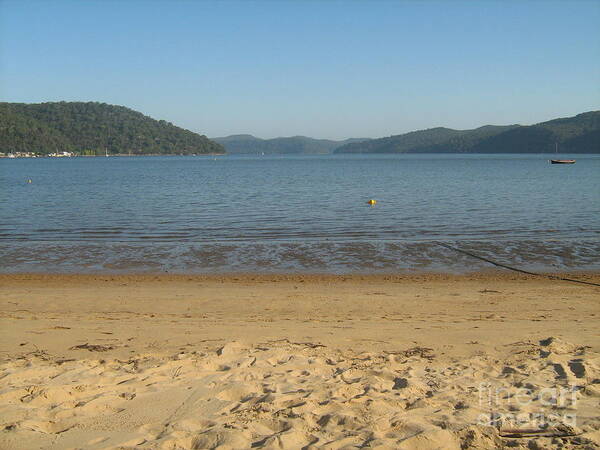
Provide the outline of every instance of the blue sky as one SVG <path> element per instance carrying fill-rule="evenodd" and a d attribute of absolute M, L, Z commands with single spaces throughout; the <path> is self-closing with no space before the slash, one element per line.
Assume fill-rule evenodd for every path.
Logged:
<path fill-rule="evenodd" d="M 437 126 L 471 128 L 486 124 L 532 123 L 600 108 L 600 1 L 411 2 L 343 1 L 115 1 L 55 1 L 0 0 L 0 100 L 15 102 L 72 101 L 98 101 L 122 105 L 212 137 L 243 133 L 264 137 L 303 135 L 324 138 L 377 137 Z"/>

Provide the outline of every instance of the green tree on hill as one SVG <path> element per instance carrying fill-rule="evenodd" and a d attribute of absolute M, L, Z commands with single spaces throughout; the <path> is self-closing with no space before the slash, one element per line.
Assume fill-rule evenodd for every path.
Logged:
<path fill-rule="evenodd" d="M 224 153 L 224 148 L 219 144 L 210 140 L 205 136 L 177 127 L 163 120 L 156 120 L 125 107 L 93 102 L 58 102 L 37 104 L 0 103 L 0 152 L 27 151 L 45 154 L 60 151 L 103 154 L 107 151 L 111 154 L 128 153 L 139 155 L 146 154 L 185 154 Z"/>

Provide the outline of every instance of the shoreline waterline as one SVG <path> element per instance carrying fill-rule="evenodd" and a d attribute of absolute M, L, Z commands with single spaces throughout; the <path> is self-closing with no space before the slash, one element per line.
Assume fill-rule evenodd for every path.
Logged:
<path fill-rule="evenodd" d="M 86 282 L 109 281 L 116 282 L 126 280 L 132 282 L 196 282 L 200 281 L 213 282 L 254 282 L 258 283 L 297 282 L 403 282 L 413 283 L 433 281 L 437 282 L 450 281 L 484 281 L 488 280 L 503 281 L 513 281 L 517 280 L 526 281 L 536 280 L 568 283 L 564 278 L 576 278 L 581 281 L 600 282 L 600 271 L 587 270 L 563 272 L 543 272 L 535 274 L 530 274 L 500 269 L 491 269 L 464 273 L 436 272 L 426 272 L 416 271 L 400 273 L 351 273 L 339 274 L 308 272 L 304 273 L 298 272 L 267 273 L 251 272 L 225 272 L 221 273 L 141 272 L 116 273 L 106 272 L 85 273 L 33 272 L 0 273 L 0 283 L 21 282 L 29 281 L 36 282 L 54 281 L 59 282 Z"/>
<path fill-rule="evenodd" d="M 114 242 L 18 242 L 0 241 L 3 257 L 0 273 L 36 272 L 77 273 L 212 273 L 216 274 L 245 272 L 254 273 L 327 273 L 333 274 L 372 273 L 448 272 L 457 274 L 484 271 L 495 268 L 493 263 L 531 272 L 559 273 L 563 272 L 600 271 L 600 241 L 593 239 L 547 241 L 533 240 L 491 241 L 483 240 L 457 241 L 453 240 L 412 242 L 394 241 L 352 241 L 340 242 L 324 241 L 270 242 L 152 242 L 136 243 Z"/>

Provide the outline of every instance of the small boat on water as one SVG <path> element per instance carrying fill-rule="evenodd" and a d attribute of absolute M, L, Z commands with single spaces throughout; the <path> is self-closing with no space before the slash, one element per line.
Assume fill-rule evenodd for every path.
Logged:
<path fill-rule="evenodd" d="M 552 164 L 573 164 L 577 161 L 573 159 L 551 159 L 548 161 Z M 558 151 L 558 145 L 559 144 L 555 143 L 555 152 L 557 155 Z"/>

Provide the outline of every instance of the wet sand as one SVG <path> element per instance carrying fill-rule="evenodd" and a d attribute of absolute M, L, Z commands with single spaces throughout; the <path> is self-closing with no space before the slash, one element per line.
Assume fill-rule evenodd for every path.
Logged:
<path fill-rule="evenodd" d="M 501 445 L 579 448 L 600 445 L 600 322 L 600 287 L 499 272 L 459 276 L 428 274 L 399 276 L 265 275 L 190 276 L 186 275 L 0 275 L 1 335 L 0 448 L 113 448 L 138 446 L 152 448 L 299 448 L 303 447 L 346 448 L 493 448 Z M 537 425 L 536 414 L 551 424 L 543 437 L 522 432 Z M 600 274 L 577 274 L 572 276 L 599 284 Z M 550 401 L 553 393 L 565 394 Z"/>

